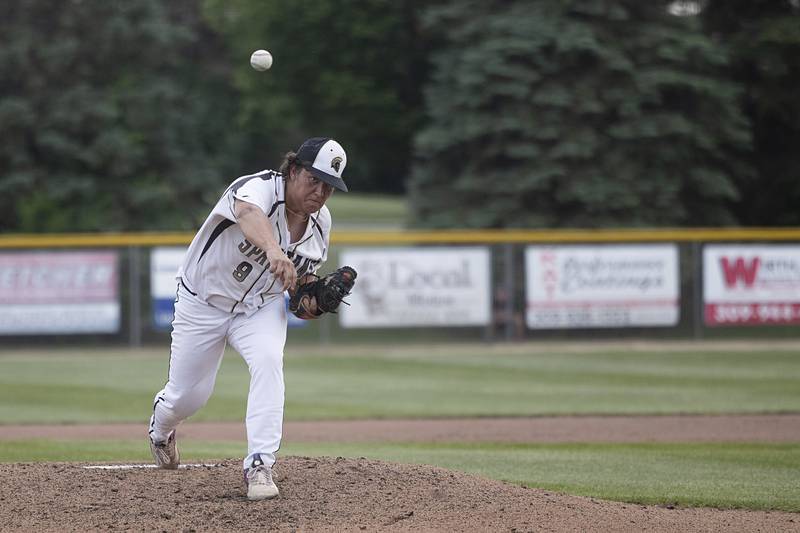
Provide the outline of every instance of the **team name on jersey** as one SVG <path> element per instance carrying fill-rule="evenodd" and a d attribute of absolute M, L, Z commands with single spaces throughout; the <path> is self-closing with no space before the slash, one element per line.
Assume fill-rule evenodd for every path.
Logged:
<path fill-rule="evenodd" d="M 238 248 L 247 258 L 251 258 L 255 256 L 254 262 L 258 263 L 263 266 L 268 266 L 266 253 L 258 247 L 249 242 L 246 238 L 238 244 Z"/>
<path fill-rule="evenodd" d="M 295 253 L 292 251 L 287 251 L 287 257 L 292 261 L 295 266 L 298 277 L 301 277 L 316 267 L 320 262 L 312 260 L 299 254 Z"/>
<path fill-rule="evenodd" d="M 238 244 L 238 248 L 243 255 L 247 258 L 254 262 L 266 267 L 269 266 L 265 252 L 245 239 Z M 302 276 L 317 265 L 320 261 L 315 261 L 288 250 L 287 255 L 292 261 L 296 268 L 298 276 Z"/>

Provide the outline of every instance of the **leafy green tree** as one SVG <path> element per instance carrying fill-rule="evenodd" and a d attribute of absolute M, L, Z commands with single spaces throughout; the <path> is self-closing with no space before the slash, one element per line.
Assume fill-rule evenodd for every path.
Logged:
<path fill-rule="evenodd" d="M 410 202 L 420 225 L 435 227 L 565 227 L 719 225 L 736 223 L 731 206 L 739 197 L 737 184 L 747 179 L 746 153 L 750 146 L 748 124 L 737 106 L 738 86 L 725 78 L 726 52 L 701 32 L 696 19 L 669 15 L 665 3 L 632 0 L 512 1 L 499 6 L 476 0 L 449 0 L 426 10 L 423 16 L 424 30 L 440 37 L 440 46 L 433 52 L 431 81 L 425 92 L 428 122 L 415 140 L 415 160 L 410 189 Z"/>
<path fill-rule="evenodd" d="M 425 74 L 425 48 L 416 28 L 415 0 L 337 1 L 296 0 L 290 3 L 274 0 L 244 0 L 234 3 L 223 0 L 205 0 L 206 17 L 225 35 L 232 51 L 230 59 L 242 97 L 239 127 L 248 134 L 247 160 L 254 169 L 275 165 L 287 150 L 294 149 L 308 136 L 332 136 L 343 144 L 350 159 L 345 175 L 350 190 L 395 193 L 403 191 L 410 164 L 411 138 L 421 119 L 421 80 Z M 248 58 L 253 50 L 267 48 L 274 56 L 274 65 L 268 72 L 256 72 L 250 68 Z"/>
<path fill-rule="evenodd" d="M 742 99 L 742 106 L 753 125 L 755 151 L 753 156 L 758 178 L 745 184 L 738 210 L 743 221 L 750 225 L 800 225 L 800 108 L 797 89 L 800 85 L 800 3 L 795 0 L 708 0 L 701 14 L 708 33 L 731 50 L 733 75 L 746 89 Z"/>
<path fill-rule="evenodd" d="M 227 123 L 237 112 L 236 98 L 223 70 L 213 68 L 221 46 L 203 24 L 195 1 L 183 0 L 167 3 L 156 0 L 131 0 L 126 2 L 30 0 L 6 4 L 0 23 L 0 204 L 0 226 L 5 231 L 95 231 L 194 227 L 220 188 L 231 176 L 227 175 L 237 154 L 238 141 Z"/>

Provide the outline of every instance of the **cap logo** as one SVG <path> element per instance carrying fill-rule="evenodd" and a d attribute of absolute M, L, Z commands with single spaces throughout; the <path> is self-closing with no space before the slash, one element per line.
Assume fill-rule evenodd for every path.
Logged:
<path fill-rule="evenodd" d="M 331 167 L 338 173 L 342 162 L 343 161 L 341 157 L 337 156 L 332 159 L 331 163 Z"/>

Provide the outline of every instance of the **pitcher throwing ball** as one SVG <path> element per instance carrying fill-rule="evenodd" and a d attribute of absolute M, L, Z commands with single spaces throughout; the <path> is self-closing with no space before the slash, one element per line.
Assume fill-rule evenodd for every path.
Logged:
<path fill-rule="evenodd" d="M 248 453 L 243 462 L 248 498 L 257 501 L 279 495 L 271 473 L 281 441 L 284 404 L 283 353 L 286 337 L 287 319 L 283 293 L 289 290 L 291 311 L 301 318 L 312 319 L 336 310 L 353 286 L 357 272 L 346 266 L 320 279 L 314 274 L 327 257 L 332 219 L 325 203 L 335 189 L 348 191 L 342 177 L 347 161 L 344 149 L 333 139 L 316 137 L 306 140 L 296 152 L 287 153 L 279 171 L 268 170 L 236 179 L 223 194 L 193 240 L 177 274 L 178 286 L 173 325 L 168 382 L 156 396 L 149 428 L 150 447 L 158 468 L 175 469 L 180 464 L 175 428 L 204 405 L 210 397 L 227 342 L 245 359 L 251 375 L 246 418 Z"/>

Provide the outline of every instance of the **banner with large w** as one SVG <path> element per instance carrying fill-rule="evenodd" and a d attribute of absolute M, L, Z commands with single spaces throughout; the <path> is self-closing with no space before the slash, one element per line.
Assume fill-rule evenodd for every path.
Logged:
<path fill-rule="evenodd" d="M 734 325 L 781 324 L 800 323 L 800 246 L 790 245 L 708 245 L 703 248 L 703 288 L 705 323 L 710 326 Z"/>

